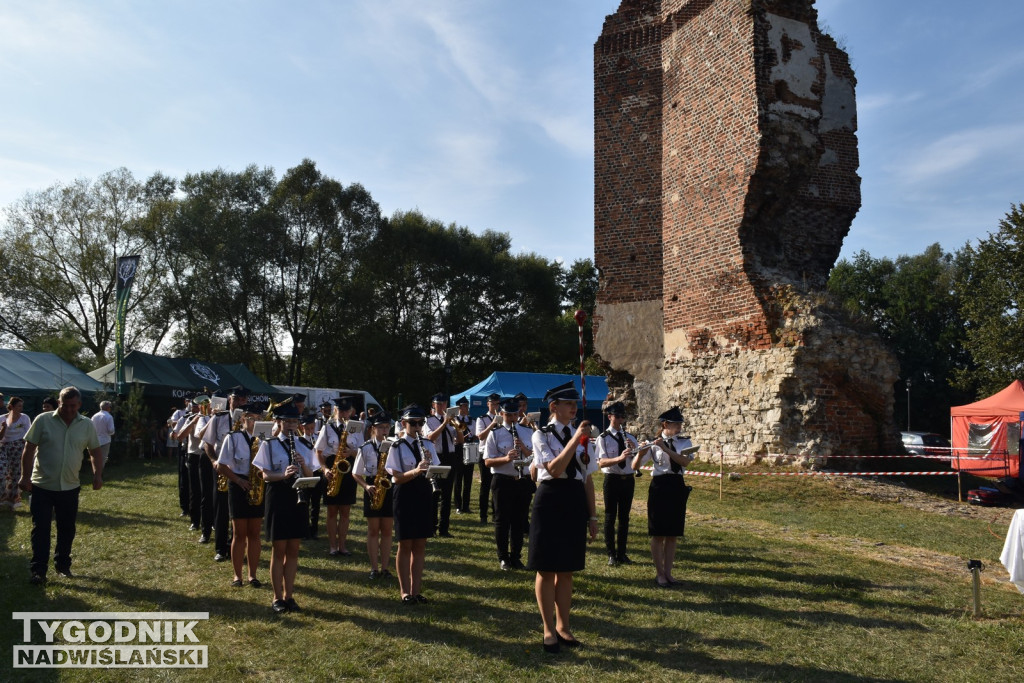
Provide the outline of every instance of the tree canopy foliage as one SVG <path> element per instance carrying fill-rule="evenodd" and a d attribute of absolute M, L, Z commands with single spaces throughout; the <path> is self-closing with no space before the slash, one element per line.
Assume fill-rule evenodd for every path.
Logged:
<path fill-rule="evenodd" d="M 322 174 L 311 160 L 304 160 L 278 178 L 272 169 L 251 166 L 239 172 L 218 170 L 189 174 L 178 180 L 159 174 L 140 182 L 125 169 L 30 194 L 7 210 L 0 255 L 8 265 L 8 284 L 0 310 L 0 334 L 7 343 L 53 352 L 89 370 L 112 358 L 114 338 L 114 267 L 117 255 L 142 255 L 128 315 L 126 346 L 131 348 L 224 362 L 242 362 L 274 384 L 364 387 L 380 397 L 414 398 L 475 383 L 494 370 L 574 370 L 578 359 L 573 308 L 593 309 L 597 277 L 590 259 L 564 266 L 534 253 L 513 253 L 510 235 L 488 231 L 480 234 L 406 210 L 385 218 L 369 192 L 359 184 L 346 185 Z"/>

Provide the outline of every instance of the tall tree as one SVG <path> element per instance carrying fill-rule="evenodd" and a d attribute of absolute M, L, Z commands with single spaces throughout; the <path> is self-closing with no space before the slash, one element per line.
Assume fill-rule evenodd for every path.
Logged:
<path fill-rule="evenodd" d="M 1024 379 L 1024 250 L 1024 203 L 1012 208 L 999 223 L 998 230 L 978 242 L 977 246 L 966 245 L 958 254 L 959 265 L 957 287 L 960 297 L 960 312 L 965 322 L 966 335 L 965 346 L 974 363 L 957 374 L 958 385 L 980 397 L 1001 389 L 1015 379 Z"/>
<path fill-rule="evenodd" d="M 828 288 L 847 311 L 870 323 L 896 355 L 901 367 L 901 378 L 894 387 L 896 422 L 902 424 L 910 400 L 910 427 L 946 432 L 950 406 L 963 402 L 969 396 L 954 385 L 954 375 L 972 364 L 964 349 L 964 322 L 960 315 L 956 282 L 959 270 L 956 258 L 934 243 L 920 255 L 875 259 L 862 250 L 851 261 L 841 260 L 831 272 Z M 910 379 L 909 397 L 906 381 Z"/>
<path fill-rule="evenodd" d="M 148 187 L 123 168 L 100 176 L 95 182 L 83 179 L 68 185 L 56 185 L 37 193 L 31 193 L 9 207 L 0 235 L 0 260 L 5 263 L 7 280 L 0 307 L 0 332 L 29 348 L 72 349 L 79 345 L 82 352 L 69 360 L 92 368 L 103 364 L 112 356 L 115 324 L 115 266 L 118 256 L 134 254 L 142 255 L 128 311 L 126 343 L 131 344 L 152 335 L 153 316 L 147 312 L 155 306 L 165 262 L 164 255 L 152 248 L 143 228 L 143 220 L 156 197 L 157 185 Z"/>

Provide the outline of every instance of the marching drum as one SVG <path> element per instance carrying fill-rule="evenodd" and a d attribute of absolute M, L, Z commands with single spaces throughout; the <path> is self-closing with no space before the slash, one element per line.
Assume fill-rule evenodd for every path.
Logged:
<path fill-rule="evenodd" d="M 479 443 L 473 442 L 475 443 L 467 443 L 463 444 L 463 462 L 467 465 L 473 465 L 480 462 L 479 447 Z"/>

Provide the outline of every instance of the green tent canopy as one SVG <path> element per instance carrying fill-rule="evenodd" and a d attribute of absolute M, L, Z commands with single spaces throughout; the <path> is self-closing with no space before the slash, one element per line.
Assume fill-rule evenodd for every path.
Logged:
<path fill-rule="evenodd" d="M 0 392 L 3 392 L 5 401 L 12 396 L 17 396 L 25 400 L 25 413 L 34 414 L 40 410 L 42 401 L 46 396 L 57 396 L 61 389 L 68 386 L 74 386 L 81 391 L 86 409 L 90 412 L 93 408 L 93 396 L 104 389 L 102 383 L 52 353 L 7 349 L 0 349 Z"/>

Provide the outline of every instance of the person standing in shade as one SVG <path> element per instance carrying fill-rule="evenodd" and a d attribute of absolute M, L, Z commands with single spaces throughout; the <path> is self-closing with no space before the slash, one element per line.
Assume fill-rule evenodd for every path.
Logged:
<path fill-rule="evenodd" d="M 21 507 L 18 485 L 22 472 L 21 466 L 24 449 L 24 438 L 31 425 L 31 420 L 22 412 L 23 401 L 20 397 L 12 396 L 7 402 L 7 413 L 0 417 L 0 509 L 16 509 Z"/>
<path fill-rule="evenodd" d="M 105 466 L 108 460 L 112 438 L 115 432 L 114 420 L 111 414 L 112 405 L 110 401 L 102 401 L 99 406 L 99 409 L 91 418 L 96 429 L 97 434 L 101 447 L 102 456 Z"/>
<path fill-rule="evenodd" d="M 626 552 L 628 539 L 629 519 L 634 493 L 636 476 L 632 466 L 632 458 L 638 446 L 636 439 L 624 431 L 625 405 L 619 401 L 606 407 L 605 413 L 609 421 L 609 428 L 600 434 L 596 442 L 596 452 L 599 466 L 604 474 L 603 493 L 605 512 L 604 534 L 609 566 L 632 563 Z M 618 531 L 616 535 L 616 518 L 618 522 Z"/>
<path fill-rule="evenodd" d="M 464 396 L 455 402 L 459 412 L 453 420 L 458 432 L 462 437 L 462 442 L 456 448 L 456 456 L 451 475 L 454 477 L 453 494 L 457 514 L 467 514 L 471 512 L 470 501 L 474 470 L 474 464 L 464 464 L 464 452 L 465 444 L 475 440 L 471 426 L 472 421 L 469 415 L 469 399 Z"/>
<path fill-rule="evenodd" d="M 170 455 L 177 458 L 178 466 L 178 480 L 179 506 L 181 510 L 181 516 L 190 516 L 190 503 L 189 476 L 187 464 L 187 454 L 181 442 L 176 439 L 174 435 L 180 419 L 188 416 L 188 407 L 191 403 L 190 397 L 184 397 L 184 407 L 175 410 L 167 421 L 167 436 L 166 447 Z M 198 522 L 192 518 L 193 525 L 198 526 Z"/>
<path fill-rule="evenodd" d="M 50 546 L 50 533 L 52 521 L 55 516 L 57 530 L 54 563 L 57 574 L 71 578 L 71 551 L 76 532 L 76 522 L 81 486 L 79 478 L 84 451 L 89 450 L 93 473 L 92 489 L 99 490 L 102 486 L 103 458 L 93 422 L 79 413 L 82 401 L 80 392 L 74 387 L 66 387 L 60 392 L 57 411 L 37 415 L 26 435 L 19 489 L 31 494 L 30 508 L 32 517 L 30 583 L 45 584 Z"/>
<path fill-rule="evenodd" d="M 499 394 L 493 393 L 487 396 L 488 412 L 477 418 L 474 428 L 474 432 L 480 444 L 484 444 L 492 431 L 501 425 L 499 415 L 501 398 Z M 488 512 L 490 508 L 489 498 L 492 481 L 491 467 L 486 466 L 481 456 L 480 465 L 481 484 L 479 496 L 479 511 L 481 523 L 486 524 L 488 520 Z"/>
<path fill-rule="evenodd" d="M 463 437 L 454 427 L 454 418 L 447 417 L 448 396 L 439 393 L 432 397 L 432 413 L 427 418 L 422 430 L 423 438 L 433 443 L 441 465 L 450 467 L 449 476 L 437 480 L 440 489 L 439 494 L 435 496 L 434 511 L 435 535 L 451 539 L 450 522 L 455 467 L 458 456 L 456 454 L 457 447 L 463 443 Z"/>
<path fill-rule="evenodd" d="M 403 436 L 391 444 L 385 466 L 394 481 L 393 506 L 395 539 L 399 542 L 396 557 L 396 569 L 402 603 L 407 605 L 428 602 L 421 592 L 427 538 L 433 535 L 432 511 L 433 507 L 432 487 L 426 476 L 429 466 L 440 464 L 432 443 L 420 436 L 425 420 L 425 412 L 418 406 L 412 403 L 402 411 Z"/>
<path fill-rule="evenodd" d="M 495 535 L 500 569 L 504 571 L 525 568 L 521 560 L 524 531 L 522 527 L 524 512 L 529 503 L 526 490 L 521 486 L 521 478 L 530 476 L 530 463 L 533 453 L 531 446 L 532 430 L 517 424 L 518 402 L 510 398 L 502 406 L 502 426 L 491 430 L 484 445 L 484 461 L 492 470 L 492 496 L 494 512 Z"/>
<path fill-rule="evenodd" d="M 579 395 L 572 381 L 548 390 L 545 397 L 553 420 L 533 433 L 534 462 L 537 470 L 538 488 L 532 508 L 528 567 L 536 571 L 535 592 L 544 630 L 543 647 L 547 653 L 557 653 L 562 646 L 570 648 L 580 646 L 569 627 L 574 572 L 584 569 L 588 528 L 590 540 L 597 537 L 596 502 L 591 474 L 597 469 L 596 458 L 590 455 L 585 446 L 586 437 L 590 434 L 590 423 L 582 420 L 574 432 L 570 425 L 576 415 Z"/>
<path fill-rule="evenodd" d="M 691 488 L 685 484 L 683 474 L 685 468 L 693 459 L 692 455 L 684 455 L 683 450 L 692 446 L 689 436 L 680 436 L 683 417 L 678 407 L 673 407 L 659 416 L 662 428 L 659 436 L 648 450 L 634 455 L 632 467 L 637 471 L 645 461 L 654 462 L 648 496 L 648 534 L 651 538 L 652 559 L 655 565 L 657 586 L 670 588 L 677 583 L 672 575 L 677 539 L 684 534 L 685 526 L 686 505 Z"/>
<path fill-rule="evenodd" d="M 227 410 L 214 415 L 209 419 L 201 436 L 205 454 L 210 465 L 211 477 L 213 484 L 213 524 L 215 555 L 214 560 L 218 562 L 230 560 L 230 547 L 229 496 L 227 490 L 220 490 L 216 473 L 219 450 L 224 441 L 225 436 L 231 432 L 234 426 L 232 413 L 247 402 L 248 391 L 239 385 L 229 391 L 228 398 L 229 402 Z"/>
<path fill-rule="evenodd" d="M 189 480 L 189 514 L 191 522 L 190 531 L 201 530 L 200 543 L 209 543 L 214 523 L 213 509 L 215 488 L 213 470 L 212 466 L 206 467 L 208 460 L 203 450 L 201 437 L 209 420 L 210 406 L 210 397 L 203 395 L 192 397 L 193 412 L 187 413 L 179 418 L 172 432 L 172 438 L 183 444 L 182 448 L 186 451 L 186 463 Z"/>

